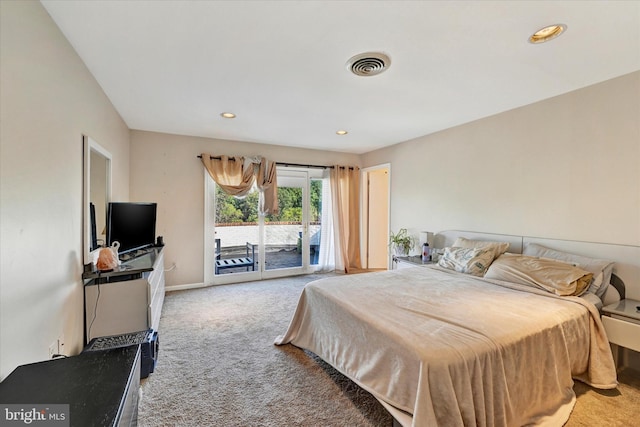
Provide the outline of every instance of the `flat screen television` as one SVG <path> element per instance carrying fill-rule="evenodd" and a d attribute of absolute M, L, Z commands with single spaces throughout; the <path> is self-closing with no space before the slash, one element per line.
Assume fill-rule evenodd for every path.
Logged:
<path fill-rule="evenodd" d="M 109 202 L 107 212 L 107 243 L 110 247 L 116 240 L 120 243 L 119 252 L 121 254 L 153 246 L 155 241 L 157 203 Z"/>

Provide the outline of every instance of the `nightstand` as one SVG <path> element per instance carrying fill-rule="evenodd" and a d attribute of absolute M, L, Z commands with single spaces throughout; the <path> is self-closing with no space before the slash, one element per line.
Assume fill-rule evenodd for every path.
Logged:
<path fill-rule="evenodd" d="M 426 265 L 436 263 L 433 261 L 429 261 L 423 262 L 421 255 L 411 256 L 399 256 L 393 255 L 393 269 L 397 269 L 408 268 L 418 266 Z"/>
<path fill-rule="evenodd" d="M 620 301 L 606 306 L 602 308 L 603 313 L 602 322 L 610 342 L 635 351 L 640 352 L 640 310 L 637 308 L 640 307 L 640 301 L 628 299 L 624 299 Z"/>

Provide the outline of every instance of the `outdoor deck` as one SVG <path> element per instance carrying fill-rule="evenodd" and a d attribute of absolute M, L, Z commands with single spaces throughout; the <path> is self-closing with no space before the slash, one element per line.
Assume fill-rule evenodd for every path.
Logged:
<path fill-rule="evenodd" d="M 302 256 L 299 250 L 302 234 L 302 224 L 295 222 L 282 222 L 265 225 L 264 238 L 267 243 L 265 249 L 265 256 L 266 270 L 272 270 L 302 266 Z M 247 250 L 246 242 L 254 243 L 256 262 L 258 257 L 258 246 L 256 245 L 261 228 L 257 223 L 216 223 L 215 239 L 216 243 L 216 253 L 220 254 L 219 260 L 251 257 L 251 249 Z M 309 227 L 309 245 L 311 253 L 310 264 L 317 264 L 317 253 L 320 243 L 321 223 L 311 223 Z M 246 266 L 239 267 L 227 267 L 220 269 L 217 274 L 225 274 L 247 272 Z M 254 263 L 255 270 L 259 270 L 258 265 Z M 252 271 L 250 264 L 247 270 Z"/>
<path fill-rule="evenodd" d="M 265 252 L 265 261 L 267 265 L 267 270 L 271 270 L 285 268 L 298 267 L 302 265 L 302 254 L 298 252 L 296 247 L 292 247 L 290 248 L 281 248 L 277 250 L 273 250 Z M 221 259 L 230 259 L 242 256 L 246 256 L 246 254 L 235 250 L 227 250 L 223 247 L 221 251 Z M 219 271 L 219 274 L 227 274 L 247 271 L 247 267 L 237 267 L 235 268 L 229 268 Z M 312 254 L 311 258 L 311 262 L 315 262 Z M 250 266 L 248 271 L 251 271 Z M 256 271 L 258 268 L 256 264 Z"/>

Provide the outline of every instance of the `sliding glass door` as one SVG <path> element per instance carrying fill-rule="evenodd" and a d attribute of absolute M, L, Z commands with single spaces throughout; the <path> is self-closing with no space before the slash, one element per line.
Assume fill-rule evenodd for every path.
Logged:
<path fill-rule="evenodd" d="M 307 239 L 308 205 L 308 173 L 301 171 L 293 171 L 285 169 L 278 169 L 278 196 L 279 212 L 275 214 L 266 214 L 264 220 L 264 248 L 265 256 L 264 263 L 265 277 L 298 274 L 304 273 L 308 266 L 308 262 L 304 262 L 308 257 L 308 249 L 304 243 Z"/>
<path fill-rule="evenodd" d="M 308 170 L 279 167 L 277 172 L 279 213 L 275 214 L 258 215 L 260 193 L 255 189 L 241 199 L 227 195 L 205 174 L 205 231 L 209 238 L 205 238 L 205 283 L 219 284 L 308 273 L 317 269 L 321 242 L 322 192 L 324 183 L 321 170 Z"/>

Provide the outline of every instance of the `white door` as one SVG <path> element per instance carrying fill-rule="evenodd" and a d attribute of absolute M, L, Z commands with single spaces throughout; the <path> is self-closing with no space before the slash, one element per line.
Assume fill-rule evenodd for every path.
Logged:
<path fill-rule="evenodd" d="M 366 201 L 365 205 L 366 213 L 366 264 L 368 269 L 387 269 L 389 260 L 388 249 L 389 197 L 389 171 L 387 167 L 378 168 L 366 171 Z"/>

